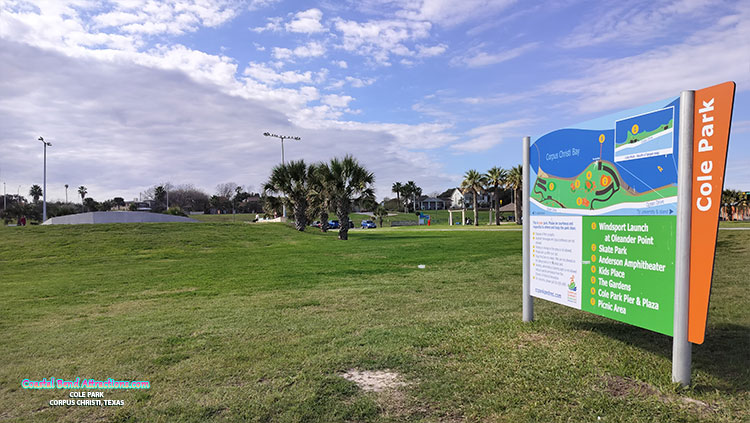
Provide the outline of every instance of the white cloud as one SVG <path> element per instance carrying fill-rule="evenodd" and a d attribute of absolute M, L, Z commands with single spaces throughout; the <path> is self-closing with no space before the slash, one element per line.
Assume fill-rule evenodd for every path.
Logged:
<path fill-rule="evenodd" d="M 282 17 L 272 17 L 267 19 L 267 23 L 263 26 L 259 27 L 251 28 L 252 31 L 259 33 L 269 31 L 275 32 L 281 29 Z"/>
<path fill-rule="evenodd" d="M 348 67 L 348 65 L 346 61 L 342 60 L 338 61 L 334 61 L 333 63 L 339 67 L 343 69 L 347 69 Z"/>
<path fill-rule="evenodd" d="M 717 9 L 713 3 L 700 0 L 658 0 L 641 2 L 637 5 L 630 2 L 619 5 L 603 4 L 594 7 L 589 16 L 583 19 L 584 23 L 578 25 L 567 38 L 562 41 L 561 45 L 568 48 L 588 46 L 612 42 L 628 44 L 641 44 L 656 38 L 664 38 L 672 34 L 671 27 L 677 25 L 684 25 L 686 21 L 694 17 L 706 18 L 712 15 L 712 11 Z"/>
<path fill-rule="evenodd" d="M 249 11 L 253 11 L 261 9 L 272 5 L 280 2 L 280 0 L 250 0 L 250 2 L 248 5 L 248 9 Z"/>
<path fill-rule="evenodd" d="M 316 41 L 312 41 L 304 45 L 299 46 L 293 49 L 274 47 L 273 50 L 273 57 L 279 60 L 291 60 L 296 57 L 299 58 L 305 58 L 318 57 L 322 56 L 326 53 L 326 49 L 324 45 Z"/>
<path fill-rule="evenodd" d="M 332 107 L 340 108 L 344 108 L 348 107 L 348 105 L 354 98 L 350 96 L 346 95 L 338 95 L 333 94 L 329 95 L 323 96 L 321 102 Z"/>
<path fill-rule="evenodd" d="M 285 29 L 290 32 L 304 33 L 309 34 L 325 32 L 326 28 L 321 24 L 322 12 L 318 9 L 314 8 L 296 13 L 291 21 L 285 25 Z"/>
<path fill-rule="evenodd" d="M 450 62 L 456 66 L 465 66 L 472 68 L 487 66 L 504 62 L 515 58 L 537 47 L 539 43 L 535 42 L 531 42 L 511 49 L 499 51 L 495 53 L 489 53 L 482 51 L 483 45 L 471 49 L 464 55 L 455 58 Z"/>
<path fill-rule="evenodd" d="M 299 46 L 294 49 L 293 52 L 296 57 L 306 58 L 311 57 L 320 57 L 326 53 L 326 49 L 321 43 L 313 41 L 305 45 Z"/>
<path fill-rule="evenodd" d="M 443 44 L 432 46 L 427 46 L 417 45 L 417 56 L 422 58 L 438 56 L 443 54 L 448 49 L 448 45 Z"/>
<path fill-rule="evenodd" d="M 128 33 L 152 35 L 159 34 L 172 34 L 177 35 L 187 32 L 195 31 L 199 26 L 216 27 L 233 18 L 239 12 L 236 2 L 221 0 L 216 1 L 192 0 L 173 0 L 167 3 L 162 3 L 151 1 L 136 1 L 113 1 L 109 3 L 113 6 L 111 11 L 95 15 L 91 18 L 94 28 L 117 28 L 122 31 Z"/>
<path fill-rule="evenodd" d="M 407 56 L 415 54 L 403 43 L 412 42 L 429 37 L 431 26 L 430 22 L 421 22 L 390 20 L 370 21 L 362 23 L 338 18 L 334 20 L 334 28 L 341 33 L 342 41 L 339 47 L 349 52 L 365 56 L 380 64 L 387 64 L 391 55 Z"/>
<path fill-rule="evenodd" d="M 462 0 L 459 5 L 453 0 L 401 0 L 395 2 L 399 8 L 395 13 L 398 17 L 412 20 L 427 21 L 443 26 L 450 27 L 470 21 L 484 18 L 495 15 L 504 10 L 514 3 L 516 0 Z"/>
<path fill-rule="evenodd" d="M 243 74 L 263 83 L 270 84 L 275 84 L 280 83 L 285 84 L 312 83 L 312 72 L 308 71 L 302 73 L 290 71 L 282 72 L 277 72 L 265 65 L 251 62 L 243 72 Z"/>
<path fill-rule="evenodd" d="M 48 184 L 51 199 L 64 198 L 64 184 L 87 186 L 93 198 L 101 200 L 115 196 L 130 198 L 157 182 L 167 180 L 175 184 L 192 183 L 211 192 L 216 184 L 228 181 L 259 186 L 279 159 L 279 148 L 260 135 L 266 131 L 299 135 L 303 141 L 286 146 L 286 158 L 313 161 L 330 159 L 333 150 L 337 155 L 352 153 L 375 174 L 379 195 L 388 195 L 392 181 L 406 178 L 423 181 L 425 190 L 436 190 L 452 183 L 434 157 L 411 150 L 428 144 L 443 145 L 452 140 L 444 124 L 404 125 L 321 120 L 319 116 L 335 116 L 353 100 L 346 95 L 322 96 L 314 87 L 304 86 L 294 90 L 286 88 L 273 89 L 249 77 L 221 90 L 178 72 L 150 65 L 139 65 L 125 60 L 103 61 L 95 57 L 79 58 L 0 39 L 0 128 L 0 144 L 7 148 L 3 173 L 11 188 L 23 183 L 25 192 L 31 183 L 38 183 L 37 165 L 41 152 L 22 140 L 33 140 L 41 134 L 54 143 L 48 154 Z M 313 107 L 305 106 L 310 102 L 320 100 L 323 104 Z M 289 122 L 306 115 L 298 124 Z"/>
<path fill-rule="evenodd" d="M 503 139 L 516 135 L 518 129 L 530 125 L 533 121 L 530 119 L 517 119 L 495 124 L 481 126 L 468 131 L 467 134 L 471 139 L 467 141 L 451 145 L 451 149 L 461 152 L 481 152 L 486 151 L 503 141 Z"/>
<path fill-rule="evenodd" d="M 747 46 L 750 39 L 750 9 L 726 17 L 717 22 L 711 29 L 697 32 L 683 42 L 661 47 L 635 55 L 616 59 L 601 60 L 585 63 L 581 78 L 559 80 L 546 85 L 543 90 L 547 92 L 574 96 L 574 101 L 580 111 L 587 112 L 629 107 L 668 97 L 679 95 L 681 90 L 702 88 L 732 79 L 738 83 L 738 90 L 744 90 L 750 83 L 750 51 L 746 48 L 732 48 L 728 46 Z"/>

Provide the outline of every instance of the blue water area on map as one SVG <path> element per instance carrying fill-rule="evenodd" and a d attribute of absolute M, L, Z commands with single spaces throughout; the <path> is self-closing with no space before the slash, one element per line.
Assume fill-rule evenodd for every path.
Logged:
<path fill-rule="evenodd" d="M 616 122 L 616 143 L 619 145 L 627 141 L 628 132 L 632 130 L 633 126 L 637 124 L 639 128 L 638 133 L 648 132 L 667 125 L 674 117 L 674 109 L 670 107 L 645 114 L 624 119 Z"/>
<path fill-rule="evenodd" d="M 670 149 L 673 147 L 672 140 L 673 133 L 671 131 L 668 133 L 664 133 L 658 134 L 652 139 L 620 147 L 615 150 L 615 157 L 619 158 L 640 153 L 645 153 Z"/>
<path fill-rule="evenodd" d="M 602 159 L 609 162 L 614 162 L 615 121 L 610 128 L 599 130 L 563 129 L 551 132 L 543 136 L 530 146 L 530 165 L 534 176 L 541 170 L 550 175 L 563 178 L 571 178 L 580 174 L 589 164 L 600 159 L 600 150 Z M 639 193 L 677 183 L 678 139 L 676 128 L 679 128 L 679 98 L 661 108 L 674 107 L 674 141 L 672 154 L 630 160 L 614 163 L 625 183 Z M 605 135 L 604 144 L 599 144 L 599 136 Z M 668 109 L 670 116 L 667 122 L 671 119 L 672 109 Z"/>

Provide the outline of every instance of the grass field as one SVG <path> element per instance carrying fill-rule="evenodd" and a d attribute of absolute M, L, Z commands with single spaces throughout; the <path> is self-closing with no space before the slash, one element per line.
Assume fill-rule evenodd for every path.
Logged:
<path fill-rule="evenodd" d="M 434 422 L 583 422 L 750 421 L 750 296 L 747 289 L 750 231 L 720 231 L 707 339 L 693 350 L 693 386 L 684 390 L 670 383 L 671 338 L 537 299 L 535 323 L 521 323 L 521 232 L 513 231 L 356 230 L 347 242 L 337 241 L 335 233 L 297 232 L 283 224 L 203 223 L 59 226 L 15 228 L 0 227 L 0 358 L 0 421 L 41 422 L 157 422 L 242 421 L 265 422 L 413 421 Z M 52 377 L 151 381 L 150 390 L 105 392 L 105 399 L 123 399 L 122 407 L 51 407 L 51 399 L 69 399 L 67 390 L 22 390 L 20 380 Z M 398 372 L 405 385 L 382 393 L 368 393 L 340 376 L 350 369 Z"/>

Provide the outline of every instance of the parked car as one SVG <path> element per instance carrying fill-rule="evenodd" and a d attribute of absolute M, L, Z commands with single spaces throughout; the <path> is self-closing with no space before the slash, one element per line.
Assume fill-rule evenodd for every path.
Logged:
<path fill-rule="evenodd" d="M 311 223 L 310 226 L 320 228 L 321 226 L 321 222 L 319 221 L 315 221 Z"/>
<path fill-rule="evenodd" d="M 336 229 L 340 228 L 340 224 L 338 220 L 331 220 L 327 223 L 329 223 L 329 229 Z"/>
<path fill-rule="evenodd" d="M 369 220 L 362 220 L 361 223 L 361 227 L 364 229 L 374 228 L 378 227 L 376 225 L 373 221 Z"/>

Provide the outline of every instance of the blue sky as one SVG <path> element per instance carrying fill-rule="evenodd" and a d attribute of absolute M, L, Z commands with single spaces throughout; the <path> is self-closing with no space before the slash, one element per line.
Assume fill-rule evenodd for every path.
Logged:
<path fill-rule="evenodd" d="M 130 199 L 157 183 L 192 184 L 212 194 L 217 183 L 232 181 L 256 191 L 281 157 L 278 141 L 261 136 L 266 131 L 303 137 L 301 142 L 286 142 L 286 157 L 314 162 L 350 152 L 376 174 L 378 197 L 389 196 L 392 182 L 413 180 L 429 194 L 457 185 L 466 171 L 521 163 L 520 140 L 618 111 L 677 96 L 683 89 L 697 89 L 730 80 L 738 82 L 726 186 L 750 191 L 750 4 L 746 2 L 665 1 L 619 2 L 564 1 L 548 2 L 464 0 L 381 1 L 173 0 L 161 2 L 146 0 L 91 1 L 87 0 L 0 1 L 0 144 L 4 153 L 0 165 L 0 177 L 10 193 L 27 193 L 31 183 L 41 184 L 41 135 L 54 144 L 48 152 L 48 191 L 51 199 L 64 199 L 64 185 L 85 185 L 96 200 L 119 196 Z"/>

